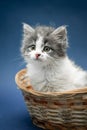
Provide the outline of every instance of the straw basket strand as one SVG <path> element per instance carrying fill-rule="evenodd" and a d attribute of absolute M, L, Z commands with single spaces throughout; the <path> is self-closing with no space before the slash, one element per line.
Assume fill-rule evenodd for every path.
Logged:
<path fill-rule="evenodd" d="M 56 92 L 51 93 L 51 92 L 44 93 L 38 92 L 34 90 L 33 89 L 29 82 L 29 78 L 25 78 L 26 70 L 27 69 L 22 69 L 24 70 L 19 71 L 16 75 L 15 79 L 18 86 L 21 90 L 23 94 L 24 98 L 25 101 L 30 115 L 32 119 L 34 124 L 44 129 L 55 130 L 87 130 L 87 88 L 77 90 L 73 91 L 63 92 L 62 93 Z"/>

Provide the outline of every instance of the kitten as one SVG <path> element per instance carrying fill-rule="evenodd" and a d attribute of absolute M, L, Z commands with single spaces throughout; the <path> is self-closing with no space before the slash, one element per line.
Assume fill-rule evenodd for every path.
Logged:
<path fill-rule="evenodd" d="M 23 37 L 23 41 L 21 49 L 22 57 L 23 55 L 24 59 L 27 63 L 27 76 L 29 76 L 31 85 L 35 90 L 43 92 L 59 92 L 71 90 L 84 87 L 87 85 L 87 72 L 83 70 L 79 67 L 74 64 L 68 57 L 66 51 L 68 46 L 68 42 L 66 26 L 61 26 L 56 29 L 52 27 L 42 26 L 37 26 L 36 28 L 32 28 L 30 25 L 24 24 L 23 25 L 23 33 L 24 31 Z"/>

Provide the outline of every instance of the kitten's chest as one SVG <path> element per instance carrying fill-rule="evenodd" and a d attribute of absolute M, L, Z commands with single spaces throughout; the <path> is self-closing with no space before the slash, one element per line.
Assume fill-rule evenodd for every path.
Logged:
<path fill-rule="evenodd" d="M 31 81 L 38 82 L 45 82 L 46 84 L 50 82 L 52 82 L 56 80 L 57 80 L 58 76 L 58 73 L 56 68 L 55 67 L 53 68 L 49 66 L 44 67 L 40 66 L 30 65 L 28 67 L 28 74 L 31 80 Z"/>
<path fill-rule="evenodd" d="M 45 80 L 45 71 L 42 67 L 34 65 L 31 65 L 31 64 L 27 66 L 27 68 L 28 72 L 27 70 L 28 76 L 29 76 L 31 81 L 36 82 L 41 82 Z"/>

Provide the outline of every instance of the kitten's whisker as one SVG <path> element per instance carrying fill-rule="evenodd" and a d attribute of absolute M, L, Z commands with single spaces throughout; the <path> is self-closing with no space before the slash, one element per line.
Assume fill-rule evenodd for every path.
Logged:
<path fill-rule="evenodd" d="M 21 62 L 19 64 L 19 66 L 21 66 L 25 65 L 25 63 L 23 59 L 23 57 L 19 56 L 18 57 L 13 59 L 12 61 L 16 62 L 14 61 L 19 62 L 17 61 Z"/>
<path fill-rule="evenodd" d="M 26 64 L 24 63 L 26 62 L 22 61 L 19 66 L 20 67 L 24 65 Z"/>
<path fill-rule="evenodd" d="M 22 60 L 22 57 L 18 57 L 14 59 L 11 61 L 15 61 Z"/>

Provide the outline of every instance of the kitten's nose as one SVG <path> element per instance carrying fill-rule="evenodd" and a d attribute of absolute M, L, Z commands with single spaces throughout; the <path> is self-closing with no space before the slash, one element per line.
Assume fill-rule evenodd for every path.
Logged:
<path fill-rule="evenodd" d="M 38 57 L 42 54 L 37 53 L 36 55 L 35 53 L 36 59 L 38 59 Z"/>

